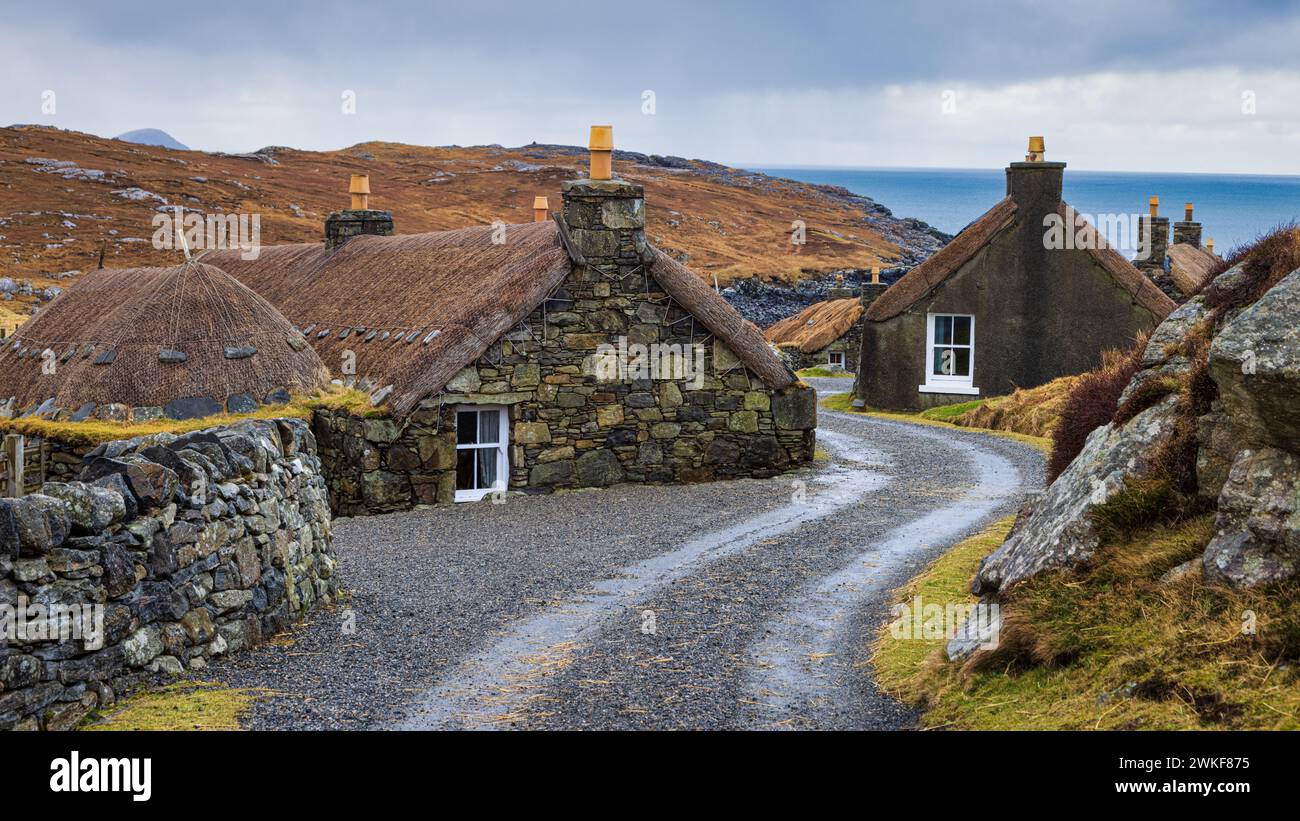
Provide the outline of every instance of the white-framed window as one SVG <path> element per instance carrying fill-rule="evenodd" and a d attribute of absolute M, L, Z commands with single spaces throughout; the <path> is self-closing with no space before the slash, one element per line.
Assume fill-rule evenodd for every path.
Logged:
<path fill-rule="evenodd" d="M 942 314 L 928 314 L 927 319 L 927 330 L 925 383 L 918 387 L 919 392 L 979 395 L 979 390 L 972 384 L 975 364 L 975 317 L 970 315 Z"/>
<path fill-rule="evenodd" d="M 498 406 L 462 405 L 456 408 L 456 432 L 457 446 L 455 502 L 477 501 L 487 494 L 507 487 L 509 476 L 508 454 L 509 430 L 507 408 Z"/>
<path fill-rule="evenodd" d="M 832 368 L 845 368 L 845 353 L 842 351 L 828 351 L 828 366 Z"/>

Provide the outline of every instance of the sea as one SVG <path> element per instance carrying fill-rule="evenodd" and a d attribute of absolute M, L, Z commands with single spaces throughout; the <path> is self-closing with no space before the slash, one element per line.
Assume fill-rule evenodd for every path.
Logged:
<path fill-rule="evenodd" d="M 1184 202 L 1194 203 L 1194 219 L 1203 225 L 1203 239 L 1214 239 L 1216 253 L 1223 255 L 1282 224 L 1300 221 L 1300 176 L 1193 173 L 1160 173 L 1081 171 L 1066 167 L 1063 198 L 1083 215 L 1145 214 L 1150 195 L 1160 197 L 1160 214 L 1175 222 L 1183 219 Z M 838 185 L 888 207 L 897 217 L 915 217 L 947 233 L 954 235 L 1005 196 L 1005 170 L 999 169 L 757 167 L 750 170 L 811 183 Z"/>

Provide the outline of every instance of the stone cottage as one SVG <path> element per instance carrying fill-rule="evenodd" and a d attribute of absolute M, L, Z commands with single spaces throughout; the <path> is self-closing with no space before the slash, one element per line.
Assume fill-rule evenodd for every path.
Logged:
<path fill-rule="evenodd" d="M 311 393 L 328 382 L 327 370 L 305 339 L 270 303 L 212 265 L 189 262 L 169 268 L 101 269 L 88 272 L 0 346 L 0 416 L 32 415 L 63 420 L 148 421 L 165 417 L 176 419 L 199 418 L 221 413 L 250 413 L 264 403 L 283 404 L 291 394 Z"/>
<path fill-rule="evenodd" d="M 845 288 L 843 277 L 838 276 L 836 286 L 828 293 L 829 299 L 815 303 L 804 310 L 773 325 L 764 332 L 765 338 L 778 348 L 784 360 L 795 370 L 818 367 L 856 374 L 860 345 L 863 313 L 888 286 L 880 281 L 879 268 L 873 268 L 871 280 L 857 289 Z"/>
<path fill-rule="evenodd" d="M 324 242 L 264 248 L 255 261 L 231 252 L 211 252 L 204 259 L 222 266 L 288 316 L 334 373 L 370 391 L 387 412 L 371 419 L 321 411 L 314 422 L 336 512 L 351 514 L 476 499 L 512 488 L 532 492 L 623 482 L 691 482 L 738 476 L 770 476 L 810 460 L 814 450 L 815 394 L 783 364 L 759 331 L 693 273 L 646 241 L 643 190 L 612 175 L 609 128 L 593 129 L 591 177 L 563 184 L 561 211 L 529 224 L 493 225 L 413 235 L 392 235 L 391 213 L 369 209 L 368 194 L 354 192 L 352 209 L 329 216 Z"/>
<path fill-rule="evenodd" d="M 908 272 L 873 303 L 864 316 L 855 403 L 861 406 L 913 410 L 1009 393 L 1017 387 L 1034 387 L 1060 376 L 1082 372 L 1097 366 L 1105 349 L 1130 347 L 1137 333 L 1152 330 L 1176 305 L 1061 198 L 1065 163 L 1044 161 L 1042 138 L 1031 138 L 1029 156 L 1006 169 L 1008 195 L 922 264 Z"/>

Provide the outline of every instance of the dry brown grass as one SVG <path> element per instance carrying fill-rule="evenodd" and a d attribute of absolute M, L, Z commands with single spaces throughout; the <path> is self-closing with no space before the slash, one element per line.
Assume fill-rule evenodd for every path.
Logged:
<path fill-rule="evenodd" d="M 321 241 L 325 215 L 348 205 L 347 186 L 350 172 L 371 175 L 372 207 L 393 211 L 397 233 L 416 233 L 485 225 L 499 219 L 510 224 L 531 222 L 533 195 L 548 195 L 553 211 L 560 206 L 560 185 L 585 167 L 585 157 L 544 149 L 432 147 L 372 142 L 330 152 L 275 150 L 275 165 L 242 158 L 129 144 L 77 132 L 32 128 L 0 128 L 0 213 L 17 215 L 3 231 L 14 256 L 6 259 L 4 275 L 28 277 L 40 288 L 55 283 L 46 273 L 95 268 L 101 242 L 106 242 L 106 267 L 129 267 L 176 264 L 178 253 L 154 250 L 149 242 L 126 243 L 125 238 L 150 238 L 154 201 L 128 201 L 110 193 L 133 184 L 178 203 L 188 194 L 201 202 L 186 204 L 205 211 L 260 213 L 263 245 Z M 891 263 L 899 258 L 898 246 L 864 223 L 863 210 L 808 184 L 776 181 L 760 186 L 728 185 L 696 168 L 684 170 L 637 166 L 616 159 L 615 173 L 646 188 L 647 237 L 663 250 L 690 254 L 689 266 L 709 284 L 755 275 L 766 280 L 799 281 L 807 271 L 819 272 Z M 83 168 L 126 172 L 119 184 L 109 185 L 65 179 L 57 174 L 39 173 L 23 160 L 34 157 L 75 161 Z M 791 222 L 798 219 L 808 224 L 807 245 L 795 246 L 788 241 Z M 76 229 L 63 228 L 58 212 L 95 214 L 108 219 L 78 220 Z M 69 237 L 76 241 L 53 249 L 44 234 L 56 241 Z M 577 122 L 574 140 L 585 138 L 585 128 Z"/>
<path fill-rule="evenodd" d="M 1060 420 L 1061 414 L 1069 395 L 1080 377 L 1074 376 L 1065 376 L 1031 389 L 1017 389 L 1012 394 L 987 400 L 976 407 L 948 420 L 961 426 L 1010 431 L 1038 437 L 1051 437 Z"/>
<path fill-rule="evenodd" d="M 1253 242 L 1234 250 L 1213 273 L 1214 276 L 1242 262 L 1244 275 L 1231 284 L 1224 284 L 1211 281 L 1203 291 L 1208 306 L 1222 315 L 1236 308 L 1252 304 L 1285 276 L 1300 267 L 1300 226 L 1286 223 Z"/>
<path fill-rule="evenodd" d="M 1137 339 L 1133 348 L 1127 351 L 1104 351 L 1102 365 L 1097 369 L 1078 377 L 1061 409 L 1059 422 L 1052 433 L 1053 447 L 1047 470 L 1047 480 L 1049 484 L 1057 478 L 1081 451 L 1088 435 L 1095 429 L 1112 421 L 1117 409 L 1120 395 L 1139 369 L 1142 353 L 1148 343 L 1145 333 Z"/>

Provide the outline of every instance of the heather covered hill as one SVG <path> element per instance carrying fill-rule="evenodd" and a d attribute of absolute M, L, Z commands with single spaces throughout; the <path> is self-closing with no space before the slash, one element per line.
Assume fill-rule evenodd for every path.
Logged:
<path fill-rule="evenodd" d="M 175 264 L 175 252 L 153 250 L 151 219 L 159 208 L 178 205 L 204 213 L 260 213 L 262 245 L 318 240 L 326 214 L 348 205 L 347 184 L 350 173 L 370 174 L 373 207 L 393 211 L 397 233 L 414 233 L 492 223 L 531 221 L 533 195 L 549 195 L 555 208 L 561 182 L 585 170 L 586 149 L 542 144 L 510 149 L 495 146 L 431 147 L 374 142 L 325 153 L 270 146 L 249 155 L 178 151 L 37 126 L 0 128 L 0 276 L 31 279 L 37 291 L 56 281 L 55 274 L 95 267 L 103 243 L 107 267 Z M 617 174 L 646 187 L 649 239 L 711 282 L 715 276 L 721 285 L 755 275 L 764 280 L 790 282 L 839 269 L 914 263 L 938 247 L 943 237 L 919 222 L 894 218 L 884 206 L 841 189 L 783 180 L 707 162 L 618 151 L 615 156 Z M 807 224 L 807 243 L 794 251 L 789 234 L 795 219 Z M 64 288 L 74 276 L 58 280 Z"/>

